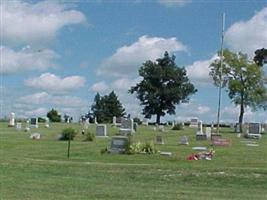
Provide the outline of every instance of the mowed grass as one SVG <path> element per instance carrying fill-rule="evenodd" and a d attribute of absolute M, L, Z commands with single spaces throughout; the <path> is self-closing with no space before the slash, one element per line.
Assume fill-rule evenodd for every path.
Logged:
<path fill-rule="evenodd" d="M 67 142 L 55 140 L 63 128 L 70 127 L 80 130 L 80 126 L 76 124 L 51 124 L 51 129 L 46 129 L 42 123 L 39 129 L 32 129 L 31 132 L 39 132 L 42 136 L 41 140 L 29 140 L 30 133 L 16 131 L 15 128 L 8 128 L 6 123 L 0 123 L 0 200 L 7 200 L 17 199 L 22 200 L 56 200 L 75 199 L 79 200 L 96 199 L 144 199 L 148 200 L 163 199 L 241 199 L 258 199 L 267 199 L 267 135 L 263 136 L 261 140 L 252 140 L 260 145 L 256 147 L 245 146 L 245 138 L 238 138 L 229 128 L 221 131 L 224 138 L 232 139 L 232 145 L 228 147 L 215 147 L 215 157 L 210 161 L 205 160 L 195 161 L 186 161 L 186 156 L 194 152 L 192 146 L 202 146 L 211 147 L 209 141 L 195 141 L 195 130 L 188 128 L 182 131 L 173 131 L 167 128 L 166 132 L 162 133 L 153 131 L 152 127 L 139 126 L 138 130 L 133 139 L 140 142 L 153 141 L 156 135 L 163 135 L 165 145 L 156 145 L 159 150 L 172 152 L 172 157 L 165 157 L 158 155 L 130 155 L 100 154 L 100 150 L 109 145 L 110 138 L 97 138 L 92 142 L 84 142 L 84 137 L 80 133 L 71 144 L 71 152 L 69 160 L 67 156 Z M 187 147 L 178 145 L 178 138 L 183 135 L 188 135 L 190 143 Z M 108 125 L 108 136 L 115 135 L 118 129 Z M 90 130 L 95 133 L 95 125 L 90 125 Z"/>

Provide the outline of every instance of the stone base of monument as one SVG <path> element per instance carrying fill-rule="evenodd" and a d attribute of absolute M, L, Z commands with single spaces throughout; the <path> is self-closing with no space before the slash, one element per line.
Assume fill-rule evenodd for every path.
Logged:
<path fill-rule="evenodd" d="M 211 134 L 211 140 L 218 139 L 218 138 L 222 138 L 222 135 L 218 134 Z"/>
<path fill-rule="evenodd" d="M 197 141 L 202 140 L 207 140 L 207 135 L 203 134 L 196 134 L 196 139 Z"/>

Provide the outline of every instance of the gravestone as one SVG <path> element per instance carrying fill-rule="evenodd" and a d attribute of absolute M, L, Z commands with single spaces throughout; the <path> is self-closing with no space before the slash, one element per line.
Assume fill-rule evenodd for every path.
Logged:
<path fill-rule="evenodd" d="M 155 140 L 155 144 L 162 144 L 160 145 L 164 144 L 164 142 L 162 136 L 156 136 Z"/>
<path fill-rule="evenodd" d="M 198 118 L 191 118 L 189 127 L 194 128 L 198 128 L 199 121 Z"/>
<path fill-rule="evenodd" d="M 119 130 L 119 134 L 122 135 L 132 135 L 130 134 L 134 133 L 134 124 L 133 119 L 127 118 L 122 118 L 121 123 L 120 129 Z"/>
<path fill-rule="evenodd" d="M 206 127 L 206 135 L 209 140 L 211 137 L 211 127 Z"/>
<path fill-rule="evenodd" d="M 37 140 L 39 140 L 41 138 L 41 134 L 39 133 L 33 133 L 30 135 L 30 139 Z"/>
<path fill-rule="evenodd" d="M 134 127 L 134 132 L 137 132 L 138 122 L 137 124 L 135 121 L 134 125 L 133 129 Z"/>
<path fill-rule="evenodd" d="M 219 138 L 214 139 L 212 141 L 212 145 L 217 146 L 227 146 L 231 145 L 231 140 L 229 139 Z"/>
<path fill-rule="evenodd" d="M 180 136 L 179 143 L 181 145 L 188 145 L 189 144 L 188 139 L 188 137 L 186 136 L 182 136 L 181 138 Z"/>
<path fill-rule="evenodd" d="M 16 130 L 19 131 L 22 129 L 22 123 L 16 123 Z"/>
<path fill-rule="evenodd" d="M 161 132 L 165 132 L 165 127 L 163 125 L 159 125 L 158 128 L 159 131 Z"/>
<path fill-rule="evenodd" d="M 248 126 L 248 130 L 247 137 L 250 138 L 254 138 L 258 139 L 261 138 L 261 124 L 259 123 L 249 123 Z"/>
<path fill-rule="evenodd" d="M 10 117 L 8 127 L 14 127 L 15 125 L 15 113 L 11 112 L 10 115 Z"/>
<path fill-rule="evenodd" d="M 203 133 L 203 130 L 202 121 L 199 121 L 198 124 L 198 129 L 196 133 L 196 140 L 207 140 L 207 135 Z"/>
<path fill-rule="evenodd" d="M 96 127 L 96 137 L 107 137 L 107 128 L 105 124 L 98 124 Z"/>
<path fill-rule="evenodd" d="M 128 146 L 130 142 L 128 137 L 124 136 L 113 136 L 111 139 L 110 148 L 108 148 L 108 152 L 111 153 L 124 153 L 126 151 L 127 147 Z"/>
<path fill-rule="evenodd" d="M 94 119 L 94 123 L 97 124 L 98 124 L 96 116 Z"/>
<path fill-rule="evenodd" d="M 38 118 L 30 118 L 30 127 L 38 128 Z"/>
<path fill-rule="evenodd" d="M 45 128 L 50 128 L 49 120 L 50 119 L 46 117 L 45 120 Z"/>
<path fill-rule="evenodd" d="M 117 125 L 116 122 L 116 116 L 113 116 L 113 125 L 116 126 Z"/>
<path fill-rule="evenodd" d="M 144 118 L 142 122 L 142 125 L 148 126 L 148 119 L 146 118 Z"/>
<path fill-rule="evenodd" d="M 235 133 L 240 133 L 240 128 L 239 123 L 236 123 L 235 126 Z"/>

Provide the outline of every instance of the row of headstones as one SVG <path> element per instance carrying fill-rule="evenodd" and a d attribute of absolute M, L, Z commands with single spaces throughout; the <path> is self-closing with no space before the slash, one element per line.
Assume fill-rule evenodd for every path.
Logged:
<path fill-rule="evenodd" d="M 17 130 L 21 130 L 22 128 L 22 123 L 18 122 L 16 123 L 15 117 L 15 113 L 11 113 L 10 116 L 8 127 L 16 127 Z M 37 128 L 39 127 L 38 122 L 38 118 L 31 118 L 26 121 L 26 125 L 25 130 L 27 131 L 31 129 L 29 128 Z M 45 127 L 48 128 L 49 128 L 49 120 L 47 117 L 46 120 Z"/>
<path fill-rule="evenodd" d="M 129 118 L 122 118 L 121 121 L 119 130 L 118 135 L 126 136 L 131 135 L 137 131 L 137 123 L 134 123 L 133 119 Z M 99 137 L 107 137 L 107 125 L 105 124 L 97 124 L 96 127 L 96 136 Z"/>

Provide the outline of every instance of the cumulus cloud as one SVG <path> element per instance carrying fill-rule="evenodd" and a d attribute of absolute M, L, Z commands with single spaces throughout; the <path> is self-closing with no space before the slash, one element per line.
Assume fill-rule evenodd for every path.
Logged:
<path fill-rule="evenodd" d="M 9 48 L 4 46 L 0 46 L 1 53 L 2 59 L 0 70 L 1 73 L 6 74 L 16 73 L 17 72 L 29 70 L 44 70 L 55 66 L 54 62 L 52 61 L 58 57 L 58 56 L 53 50 L 45 49 L 38 51 L 32 51 L 29 46 L 18 51 L 15 51 Z"/>
<path fill-rule="evenodd" d="M 190 0 L 158 0 L 159 3 L 167 7 L 182 7 L 186 5 L 187 4 L 193 2 Z"/>
<path fill-rule="evenodd" d="M 109 86 L 104 82 L 106 81 L 100 81 L 102 82 L 98 82 L 94 84 L 90 87 L 90 90 L 94 92 L 103 92 L 108 90 L 109 88 Z"/>
<path fill-rule="evenodd" d="M 38 93 L 37 93 L 20 97 L 17 101 L 18 104 L 35 105 L 48 105 L 52 107 L 54 106 L 69 107 L 82 107 L 86 105 L 86 101 L 80 98 L 79 97 L 66 95 L 60 96 L 48 94 L 47 92 L 40 92 Z"/>
<path fill-rule="evenodd" d="M 39 116 L 46 116 L 46 115 L 48 111 L 46 108 L 40 107 L 42 108 L 38 108 L 31 110 L 26 111 L 25 110 L 24 115 L 28 117 Z"/>
<path fill-rule="evenodd" d="M 125 77 L 123 76 L 137 75 L 137 72 L 142 63 L 147 60 L 154 60 L 162 56 L 163 52 L 166 51 L 174 52 L 181 51 L 187 51 L 187 47 L 176 39 L 175 37 L 170 38 L 150 37 L 145 35 L 141 37 L 137 41 L 132 44 L 128 46 L 123 46 L 116 50 L 115 54 L 103 61 L 97 70 L 97 75 L 116 76 L 120 76 Z"/>
<path fill-rule="evenodd" d="M 45 73 L 37 77 L 28 79 L 24 81 L 25 85 L 30 87 L 47 91 L 53 93 L 62 93 L 84 86 L 85 82 L 85 78 L 80 76 L 70 76 L 63 78 L 60 77 L 50 73 Z"/>
<path fill-rule="evenodd" d="M 251 56 L 253 56 L 256 49 L 262 48 L 267 46 L 267 6 L 260 11 L 255 14 L 252 18 L 247 21 L 240 21 L 233 24 L 226 32 L 225 37 L 227 45 L 232 49 L 236 51 L 241 51 L 250 55 Z"/>
<path fill-rule="evenodd" d="M 138 77 L 134 79 L 130 79 L 127 77 L 122 77 L 124 78 L 120 78 L 116 80 L 112 83 L 112 86 L 114 90 L 129 90 L 131 86 L 134 86 L 135 85 L 143 79 L 140 77 Z"/>
<path fill-rule="evenodd" d="M 212 62 L 219 57 L 216 55 L 211 58 L 212 59 L 204 60 L 195 61 L 193 64 L 186 67 L 187 73 L 190 79 L 191 80 L 195 83 L 200 84 L 207 84 L 212 83 L 212 80 L 209 75 L 210 69 L 209 67 Z"/>
<path fill-rule="evenodd" d="M 17 1 L 3 1 L 2 6 L 2 27 L 3 41 L 14 44 L 40 44 L 38 43 L 46 44 L 46 42 L 51 40 L 55 38 L 58 31 L 63 27 L 69 25 L 77 24 L 86 22 L 86 18 L 84 14 L 78 11 L 73 9 L 70 5 L 59 3 L 59 1 L 40 1 L 34 4 L 29 2 L 19 0 Z"/>

